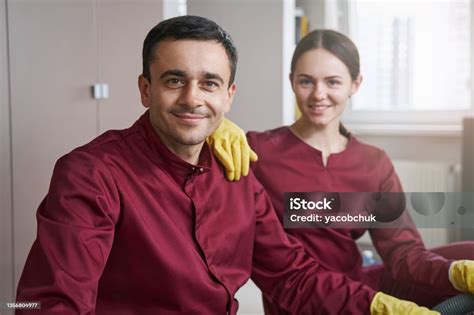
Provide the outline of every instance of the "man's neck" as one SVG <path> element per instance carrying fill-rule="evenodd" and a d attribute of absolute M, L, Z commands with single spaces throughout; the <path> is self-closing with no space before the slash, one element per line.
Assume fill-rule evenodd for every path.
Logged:
<path fill-rule="evenodd" d="M 203 142 L 197 145 L 187 145 L 177 144 L 167 139 L 161 138 L 162 141 L 168 149 L 180 158 L 190 164 L 195 165 L 199 164 L 199 160 L 200 154 L 203 146 Z"/>
<path fill-rule="evenodd" d="M 171 138 L 164 135 L 156 128 L 153 125 L 153 128 L 165 146 L 173 153 L 186 162 L 193 165 L 197 165 L 199 163 L 199 159 L 202 148 L 204 144 L 204 141 L 198 144 L 190 145 L 183 144 L 175 141 Z"/>

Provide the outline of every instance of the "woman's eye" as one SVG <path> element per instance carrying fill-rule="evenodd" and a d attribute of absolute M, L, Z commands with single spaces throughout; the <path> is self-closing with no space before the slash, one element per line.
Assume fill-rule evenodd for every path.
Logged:
<path fill-rule="evenodd" d="M 330 87 L 334 87 L 340 85 L 340 81 L 336 80 L 330 80 L 329 79 L 328 84 Z"/>
<path fill-rule="evenodd" d="M 298 84 L 302 86 L 307 86 L 311 84 L 311 81 L 307 79 L 302 79 L 298 81 Z"/>

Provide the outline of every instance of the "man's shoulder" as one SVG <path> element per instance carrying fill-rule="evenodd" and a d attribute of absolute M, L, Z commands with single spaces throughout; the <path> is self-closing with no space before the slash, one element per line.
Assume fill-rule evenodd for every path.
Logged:
<path fill-rule="evenodd" d="M 111 150 L 115 150 L 120 148 L 131 143 L 130 138 L 138 136 L 138 129 L 133 127 L 121 130 L 109 130 L 103 133 L 88 143 L 75 149 L 77 150 L 86 151 L 92 154 L 101 154 L 101 152 L 106 152 Z"/>
<path fill-rule="evenodd" d="M 137 144 L 139 135 L 138 129 L 134 126 L 121 130 L 108 130 L 87 143 L 74 149 L 60 158 L 57 163 L 59 165 L 68 165 L 73 166 L 78 164 L 83 165 L 89 164 L 91 166 L 99 167 L 100 164 L 106 164 L 113 159 L 126 159 L 127 152 L 134 152 L 134 146 Z"/>

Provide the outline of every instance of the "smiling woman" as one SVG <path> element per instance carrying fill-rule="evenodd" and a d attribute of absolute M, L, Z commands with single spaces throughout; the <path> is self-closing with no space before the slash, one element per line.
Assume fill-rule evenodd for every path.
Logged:
<path fill-rule="evenodd" d="M 301 138 L 306 138 L 308 128 L 311 129 L 319 128 L 326 131 L 333 130 L 332 134 L 341 148 L 335 149 L 335 153 L 341 151 L 346 142 L 344 137 L 337 137 L 341 116 L 346 106 L 348 100 L 357 90 L 362 80 L 361 76 L 357 75 L 354 81 L 353 81 L 347 68 L 343 62 L 334 55 L 325 49 L 314 49 L 305 53 L 301 56 L 292 73 L 292 85 L 302 117 L 292 127 L 292 131 Z M 324 159 L 324 163 L 327 164 L 327 155 Z"/>
<path fill-rule="evenodd" d="M 357 91 L 363 79 L 360 73 L 359 58 L 357 50 L 353 43 L 340 33 L 329 30 L 312 32 L 298 44 L 292 59 L 290 78 L 299 109 L 302 114 L 300 119 L 295 122 L 290 128 L 296 136 L 316 147 L 326 146 L 328 150 L 323 150 L 322 161 L 325 166 L 328 162 L 329 154 L 335 154 L 343 151 L 347 145 L 348 141 L 346 136 L 340 134 L 341 116 L 350 97 Z M 314 135 L 317 134 L 324 135 L 323 139 Z"/>

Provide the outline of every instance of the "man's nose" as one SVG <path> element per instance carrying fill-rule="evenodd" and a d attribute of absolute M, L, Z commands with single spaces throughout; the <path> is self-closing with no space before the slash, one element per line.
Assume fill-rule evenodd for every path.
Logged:
<path fill-rule="evenodd" d="M 194 108 L 203 105 L 202 91 L 201 90 L 197 82 L 190 82 L 184 86 L 181 91 L 181 94 L 179 99 L 180 105 L 181 105 Z"/>

